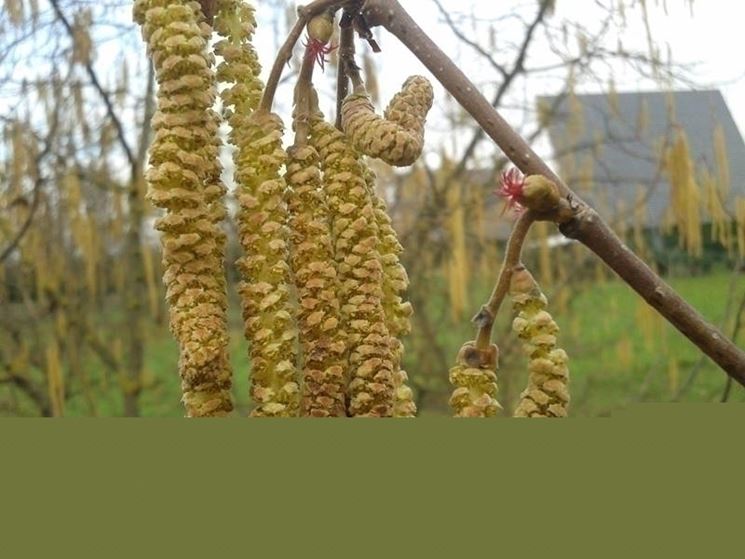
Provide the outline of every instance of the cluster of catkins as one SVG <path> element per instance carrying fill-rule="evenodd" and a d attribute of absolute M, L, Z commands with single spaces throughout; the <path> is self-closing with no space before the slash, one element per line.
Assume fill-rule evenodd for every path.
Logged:
<path fill-rule="evenodd" d="M 412 417 L 417 410 L 401 364 L 403 348 L 400 338 L 410 331 L 411 305 L 402 298 L 409 281 L 399 259 L 401 248 L 383 202 L 375 190 L 375 176 L 363 158 L 365 154 L 397 162 L 412 161 L 422 150 L 424 117 L 432 102 L 431 86 L 422 78 L 410 78 L 382 118 L 350 123 L 346 134 L 325 121 L 316 106 L 304 116 L 308 135 L 285 151 L 282 146 L 284 130 L 280 117 L 259 106 L 264 86 L 259 79 L 260 66 L 251 42 L 255 27 L 253 8 L 240 0 L 218 0 L 214 6 L 215 52 L 223 59 L 216 69 L 207 45 L 212 32 L 198 3 L 179 0 L 136 0 L 135 11 L 159 77 L 158 110 L 152 122 L 157 133 L 150 152 L 149 197 L 167 213 L 160 221 L 172 329 L 180 343 L 184 399 L 189 416 L 217 415 L 231 411 L 227 342 L 225 280 L 222 268 L 225 236 L 219 227 L 225 213 L 217 158 L 219 117 L 212 109 L 220 81 L 223 115 L 231 127 L 229 141 L 234 146 L 236 222 L 243 255 L 237 264 L 241 275 L 240 292 L 246 337 L 250 344 L 252 416 L 333 416 Z M 326 43 L 331 32 L 314 38 Z M 362 99 L 358 90 L 347 101 Z"/>
<path fill-rule="evenodd" d="M 528 385 L 520 396 L 520 400 L 514 412 L 514 417 L 566 417 L 569 404 L 567 354 L 563 349 L 557 347 L 558 326 L 547 310 L 547 299 L 528 270 L 520 265 L 511 270 L 509 294 L 512 300 L 514 314 L 513 329 L 522 342 L 523 351 L 528 358 Z M 455 388 L 449 401 L 456 417 L 488 417 L 496 415 L 501 408 L 496 399 L 497 389 L 497 377 L 496 373 L 498 350 L 494 344 L 485 349 L 478 349 L 476 342 L 467 342 L 460 350 L 456 364 L 450 371 L 450 380 Z"/>

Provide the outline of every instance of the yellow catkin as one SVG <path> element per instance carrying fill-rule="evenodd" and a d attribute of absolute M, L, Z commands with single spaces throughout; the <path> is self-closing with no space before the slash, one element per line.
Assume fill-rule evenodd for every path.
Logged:
<path fill-rule="evenodd" d="M 142 248 L 142 252 L 143 268 L 148 297 L 148 306 L 151 318 L 156 319 L 159 315 L 158 292 L 156 281 L 155 265 L 154 265 L 152 252 L 149 246 L 145 245 Z"/>
<path fill-rule="evenodd" d="M 513 322 L 513 329 L 523 342 L 523 349 L 529 359 L 529 379 L 527 388 L 521 395 L 520 401 L 514 413 L 514 417 L 566 417 L 569 400 L 567 354 L 563 349 L 557 348 L 556 335 L 559 329 L 552 317 L 546 310 L 547 300 L 534 278 L 525 268 L 519 267 L 511 275 L 510 294 L 516 316 Z"/>
<path fill-rule="evenodd" d="M 295 312 L 290 300 L 289 235 L 287 224 L 287 208 L 284 198 L 286 187 L 284 178 L 280 176 L 280 169 L 286 162 L 286 155 L 282 147 L 283 126 L 279 117 L 271 113 L 255 111 L 247 120 L 241 133 L 235 159 L 239 209 L 237 216 L 240 242 L 245 255 L 237 262 L 242 279 L 239 289 L 241 296 L 246 337 L 251 344 L 252 381 L 251 394 L 256 406 L 253 415 L 286 417 L 298 415 L 299 406 L 299 387 L 296 368 L 296 344 L 297 334 L 294 316 Z"/>
<path fill-rule="evenodd" d="M 701 184 L 705 199 L 705 206 L 710 218 L 711 228 L 711 240 L 718 242 L 724 247 L 728 249 L 731 247 L 731 219 L 723 205 L 723 201 L 726 200 L 726 194 L 722 192 L 720 182 L 705 168 L 701 173 Z"/>
<path fill-rule="evenodd" d="M 207 109 L 208 127 L 211 133 L 210 140 L 206 146 L 204 151 L 207 164 L 204 187 L 204 197 L 209 218 L 215 225 L 215 256 L 221 264 L 220 270 L 214 275 L 220 285 L 220 289 L 224 296 L 223 307 L 227 310 L 227 291 L 226 278 L 221 266 L 224 262 L 227 237 L 221 226 L 227 215 L 227 210 L 225 202 L 226 187 L 222 181 L 222 166 L 219 158 L 222 141 L 217 131 L 221 122 L 220 116 L 211 108 Z M 202 36 L 208 45 L 213 35 L 213 28 L 205 22 L 205 17 L 203 9 L 195 9 Z M 216 92 L 216 72 L 210 72 L 211 86 Z M 214 66 L 214 57 L 210 54 L 208 59 L 210 66 Z"/>
<path fill-rule="evenodd" d="M 726 198 L 730 191 L 731 184 L 730 169 L 727 146 L 727 142 L 725 133 L 721 123 L 717 123 L 714 130 L 713 137 L 713 143 L 716 165 L 716 176 L 718 189 L 721 191 L 723 198 Z"/>
<path fill-rule="evenodd" d="M 340 131 L 317 115 L 311 121 L 311 142 L 321 157 L 325 193 L 332 216 L 335 259 L 337 263 L 342 297 L 342 315 L 348 336 L 350 379 L 348 387 L 348 415 L 355 416 L 389 417 L 393 415 L 394 387 L 392 350 L 382 304 L 382 283 L 383 273 L 380 260 L 378 235 L 375 214 L 357 154 Z"/>
<path fill-rule="evenodd" d="M 328 211 L 320 190 L 321 180 L 319 155 L 313 146 L 305 145 L 289 149 L 286 178 L 288 185 L 288 201 L 292 247 L 292 270 L 297 286 L 299 328 L 304 360 L 303 365 L 303 382 L 302 415 L 317 417 L 338 417 L 346 415 L 345 400 L 346 379 L 345 374 L 345 337 L 340 318 L 339 283 L 334 259 Z"/>
<path fill-rule="evenodd" d="M 404 347 L 401 338 L 411 332 L 410 318 L 413 312 L 410 302 L 404 301 L 402 297 L 409 285 L 408 275 L 400 260 L 400 255 L 403 250 L 387 210 L 385 202 L 377 193 L 375 187 L 376 176 L 370 167 L 363 163 L 363 170 L 370 197 L 373 205 L 379 237 L 379 251 L 383 270 L 382 301 L 386 325 L 389 331 L 393 355 L 394 404 L 393 417 L 415 417 L 417 410 L 411 389 L 407 384 L 408 376 L 405 370 L 401 369 Z"/>
<path fill-rule="evenodd" d="M 745 258 L 745 197 L 738 197 L 735 203 L 736 227 L 737 244 L 738 248 L 738 254 L 740 258 Z"/>
<path fill-rule="evenodd" d="M 150 168 L 147 172 L 148 196 L 155 206 L 166 209 L 166 213 L 155 225 L 162 234 L 164 281 L 170 309 L 170 326 L 180 345 L 179 369 L 182 380 L 183 401 L 189 417 L 226 415 L 233 408 L 230 395 L 231 373 L 227 353 L 226 299 L 220 245 L 223 238 L 216 221 L 214 205 L 219 196 L 215 190 L 219 167 L 217 163 L 217 122 L 211 110 L 215 97 L 213 59 L 206 51 L 208 31 L 198 3 L 168 0 L 136 0 L 134 7 L 135 20 L 140 24 L 154 64 L 158 86 L 158 107 L 152 122 L 155 133 L 150 152 Z"/>
<path fill-rule="evenodd" d="M 366 155 L 378 158 L 393 166 L 410 166 L 421 154 L 424 142 L 424 127 L 426 116 L 433 103 L 433 90 L 429 82 L 421 76 L 412 76 L 405 81 L 401 91 L 394 96 L 386 109 L 383 118 L 377 115 L 368 95 L 364 90 L 352 93 L 344 100 L 342 108 L 342 119 L 344 130 L 349 136 L 354 147 Z"/>
<path fill-rule="evenodd" d="M 224 59 L 217 67 L 217 80 L 230 85 L 221 91 L 225 116 L 233 125 L 233 133 L 239 133 L 240 121 L 247 118 L 248 114 L 257 107 L 264 87 L 259 77 L 261 69 L 256 52 L 251 42 L 256 26 L 253 5 L 237 0 L 219 0 L 217 12 L 214 23 L 215 30 L 221 38 L 214 44 L 215 53 Z"/>
<path fill-rule="evenodd" d="M 475 342 L 471 341 L 464 344 L 459 351 L 455 365 L 449 372 L 449 381 L 455 388 L 449 401 L 455 417 L 491 417 L 496 415 L 501 408 L 496 398 L 498 392 L 496 371 L 498 364 L 498 349 L 496 345 L 492 345 L 486 350 L 478 350 Z"/>
<path fill-rule="evenodd" d="M 296 329 L 290 297 L 287 209 L 284 199 L 286 184 L 279 171 L 287 159 L 281 145 L 283 126 L 280 118 L 274 114 L 254 112 L 264 89 L 259 77 L 261 67 L 251 42 L 256 26 L 253 7 L 237 0 L 219 0 L 215 20 L 215 29 L 222 38 L 215 43 L 215 52 L 223 58 L 217 70 L 217 79 L 227 85 L 221 92 L 224 113 L 231 127 L 230 140 L 234 146 L 235 178 L 239 208 L 236 218 L 244 255 L 237 263 L 242 279 L 239 289 L 241 297 L 246 337 L 249 341 L 252 367 L 251 394 L 256 406 L 251 415 L 273 417 L 292 417 L 299 413 L 299 388 L 296 366 Z"/>
<path fill-rule="evenodd" d="M 693 164 L 690 155 L 687 137 L 681 129 L 677 134 L 673 145 L 667 149 L 665 156 L 665 169 L 668 175 L 670 184 L 670 206 L 669 213 L 672 217 L 677 227 L 681 245 L 692 255 L 700 256 L 703 249 L 701 230 L 701 193 L 695 178 Z"/>
<path fill-rule="evenodd" d="M 46 348 L 46 361 L 47 379 L 48 395 L 53 417 L 60 417 L 64 415 L 64 395 L 65 391 L 64 386 L 64 381 L 60 356 L 59 347 L 55 336 Z"/>

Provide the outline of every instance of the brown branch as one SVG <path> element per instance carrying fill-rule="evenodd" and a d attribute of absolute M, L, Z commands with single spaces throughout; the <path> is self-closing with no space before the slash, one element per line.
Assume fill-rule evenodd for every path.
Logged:
<path fill-rule="evenodd" d="M 340 27 L 339 59 L 337 81 L 337 112 L 335 125 L 337 129 L 342 130 L 342 104 L 348 93 L 349 87 L 349 78 L 347 70 L 347 65 L 350 60 L 354 63 L 355 46 L 354 43 L 354 29 L 351 20 L 347 24 Z"/>
<path fill-rule="evenodd" d="M 117 137 L 131 167 L 136 166 L 136 160 L 133 152 L 126 139 L 123 126 L 114 109 L 113 104 L 108 93 L 104 90 L 90 61 L 86 61 L 84 65 L 90 80 L 94 87 L 101 97 L 106 107 L 107 114 L 113 123 L 117 133 Z M 65 16 L 62 11 L 57 0 L 49 0 L 56 16 L 61 22 L 65 28 L 71 40 L 75 43 L 75 32 L 69 21 Z"/>
<path fill-rule="evenodd" d="M 502 302 L 508 291 L 513 269 L 520 263 L 522 248 L 526 237 L 536 217 L 531 210 L 524 212 L 515 223 L 506 248 L 503 262 L 497 282 L 488 301 L 480 310 L 473 320 L 479 329 L 476 342 L 478 348 L 484 350 L 488 348 L 490 344 L 493 324 Z"/>
<path fill-rule="evenodd" d="M 136 164 L 132 170 L 132 181 L 139 179 L 138 174 L 142 172 L 147 154 L 147 150 L 150 143 L 150 137 L 152 129 L 150 124 L 155 110 L 155 97 L 154 93 L 155 87 L 155 74 L 152 62 L 148 62 L 148 66 L 147 81 L 144 101 L 143 124 L 141 130 L 136 160 Z"/>
<path fill-rule="evenodd" d="M 298 15 L 298 19 L 290 31 L 285 41 L 278 52 L 274 62 L 259 105 L 259 109 L 267 112 L 271 112 L 275 93 L 285 65 L 291 60 L 294 47 L 301 35 L 307 23 L 312 17 L 321 13 L 332 6 L 342 5 L 350 2 L 345 2 L 338 0 L 316 0 L 305 6 L 299 7 L 297 11 Z"/>
<path fill-rule="evenodd" d="M 726 372 L 745 387 L 745 353 L 713 325 L 709 323 L 688 303 L 660 278 L 637 256 L 626 247 L 591 207 L 583 206 L 575 219 L 560 227 L 562 234 L 580 241 L 597 255 L 646 301 Z"/>
<path fill-rule="evenodd" d="M 4 363 L 5 376 L 0 377 L 0 384 L 11 384 L 19 389 L 27 395 L 37 406 L 41 415 L 45 417 L 50 417 L 53 415 L 51 405 L 45 391 L 41 388 L 33 383 L 28 377 L 20 375 L 14 372 Z"/>
<path fill-rule="evenodd" d="M 35 171 L 36 176 L 34 180 L 32 201 L 25 220 L 13 238 L 3 250 L 0 254 L 0 264 L 12 254 L 30 228 L 32 224 L 35 214 L 41 201 L 41 188 L 46 179 L 42 175 L 40 167 L 43 159 L 51 152 L 53 141 L 57 131 L 59 120 L 59 105 L 57 104 L 52 115 L 52 121 L 48 131 L 44 142 L 44 146 L 34 159 Z"/>
<path fill-rule="evenodd" d="M 439 0 L 433 0 L 438 9 L 453 33 L 458 39 L 469 46 L 481 56 L 506 80 L 508 76 L 508 72 L 503 65 L 499 64 L 490 53 L 483 48 L 479 43 L 471 39 L 461 31 L 459 27 Z"/>
<path fill-rule="evenodd" d="M 313 99 L 316 94 L 313 90 L 312 79 L 316 60 L 309 46 L 305 51 L 302 64 L 294 94 L 295 109 L 293 115 L 293 124 L 295 131 L 294 147 L 300 147 L 306 145 L 309 133 L 309 122 L 313 103 Z"/>
<path fill-rule="evenodd" d="M 524 71 L 524 66 L 527 53 L 535 32 L 537 28 L 544 19 L 551 3 L 547 1 L 541 1 L 537 14 L 527 27 L 523 41 L 510 71 L 500 70 L 504 78 L 497 90 L 490 105 L 496 109 L 500 104 L 504 96 L 517 76 Z M 481 140 L 484 136 L 484 132 L 482 128 L 477 128 L 473 136 L 453 173 L 454 177 L 460 176 L 465 169 L 466 163 L 473 153 Z M 437 1 L 438 7 L 442 8 Z M 454 28 L 452 23 L 451 28 Z"/>
<path fill-rule="evenodd" d="M 597 213 L 568 188 L 554 172 L 510 126 L 498 113 L 460 69 L 416 23 L 396 0 L 368 0 L 363 11 L 369 25 L 382 25 L 398 38 L 417 57 L 468 112 L 520 170 L 526 174 L 544 175 L 555 183 L 574 211 L 574 216 L 559 225 L 562 233 L 583 243 L 597 255 L 656 310 L 738 382 L 745 386 L 745 353 L 706 320 L 624 245 Z"/>
<path fill-rule="evenodd" d="M 737 310 L 735 324 L 732 331 L 732 341 L 736 340 L 743 323 L 743 315 L 745 315 L 745 295 L 744 293 Z M 732 384 L 732 378 L 730 375 L 727 379 L 723 393 L 720 400 L 721 403 L 726 403 L 728 400 L 731 392 Z"/>

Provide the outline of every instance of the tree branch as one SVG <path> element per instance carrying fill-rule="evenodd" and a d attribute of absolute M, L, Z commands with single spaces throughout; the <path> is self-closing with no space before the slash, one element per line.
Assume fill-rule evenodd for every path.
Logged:
<path fill-rule="evenodd" d="M 483 350 L 487 349 L 491 341 L 492 327 L 502 302 L 508 291 L 513 270 L 520 262 L 523 244 L 532 224 L 535 220 L 535 215 L 529 210 L 522 214 L 514 226 L 506 247 L 504 258 L 498 279 L 489 300 L 472 320 L 479 328 L 476 342 L 479 349 Z"/>
<path fill-rule="evenodd" d="M 312 17 L 321 13 L 325 10 L 332 6 L 341 6 L 347 4 L 354 3 L 354 0 L 343 1 L 337 0 L 316 0 L 305 6 L 298 7 L 298 19 L 290 31 L 285 41 L 278 52 L 274 62 L 259 105 L 259 109 L 267 112 L 271 112 L 276 89 L 282 74 L 285 65 L 291 60 L 294 47 L 301 35 L 307 23 Z"/>
<path fill-rule="evenodd" d="M 623 244 L 596 212 L 577 196 L 509 125 L 498 113 L 458 67 L 416 23 L 396 0 L 368 0 L 363 10 L 369 25 L 382 25 L 408 47 L 467 111 L 523 173 L 543 175 L 554 182 L 573 210 L 573 217 L 559 224 L 563 235 L 580 241 L 597 255 L 656 310 L 738 382 L 745 387 L 745 353 L 704 318 Z"/>
<path fill-rule="evenodd" d="M 126 139 L 123 126 L 114 109 L 113 104 L 108 94 L 103 88 L 93 67 L 90 61 L 86 61 L 84 65 L 87 73 L 91 82 L 101 97 L 106 107 L 107 114 L 113 123 L 117 133 L 117 137 L 131 167 L 135 168 L 136 164 L 135 156 Z M 75 32 L 70 23 L 63 13 L 59 5 L 58 0 L 49 0 L 52 6 L 55 14 L 65 28 L 71 40 L 75 42 Z"/>

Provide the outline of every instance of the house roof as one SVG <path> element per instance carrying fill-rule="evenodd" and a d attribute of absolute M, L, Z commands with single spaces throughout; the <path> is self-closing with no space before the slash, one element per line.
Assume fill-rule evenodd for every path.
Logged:
<path fill-rule="evenodd" d="M 714 137 L 716 128 L 721 125 L 729 161 L 730 195 L 724 206 L 730 205 L 737 194 L 745 195 L 745 144 L 720 92 L 716 90 L 699 91 L 661 91 L 608 94 L 593 94 L 558 97 L 538 97 L 539 106 L 552 107 L 548 130 L 561 175 L 571 187 L 609 219 L 624 217 L 619 213 L 633 208 L 640 190 L 645 193 L 648 225 L 658 225 L 669 204 L 669 184 L 660 165 L 661 149 L 672 141 L 676 127 L 681 127 L 686 133 L 692 158 L 697 169 L 705 165 L 713 174 L 716 168 Z"/>

